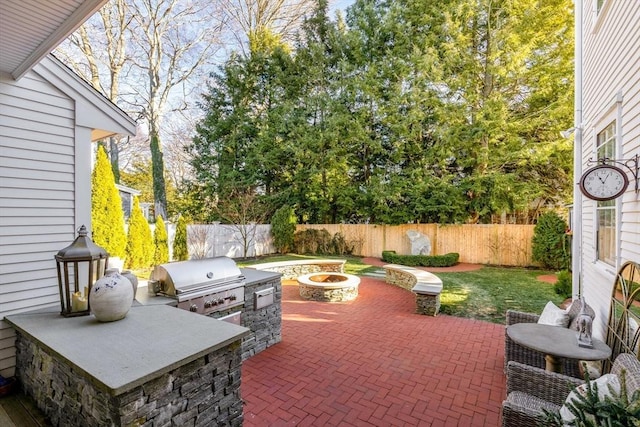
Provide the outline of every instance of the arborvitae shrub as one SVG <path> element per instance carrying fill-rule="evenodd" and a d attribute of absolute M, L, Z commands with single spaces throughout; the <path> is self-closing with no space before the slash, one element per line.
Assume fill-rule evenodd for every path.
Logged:
<path fill-rule="evenodd" d="M 294 245 L 294 237 L 296 229 L 296 219 L 294 209 L 285 205 L 278 209 L 274 214 L 271 220 L 271 232 L 273 236 L 273 243 L 279 253 L 284 253 L 289 252 Z"/>
<path fill-rule="evenodd" d="M 176 226 L 176 231 L 173 244 L 173 261 L 179 261 L 187 260 L 189 259 L 187 243 L 187 224 L 185 219 L 182 215 L 178 219 Z"/>
<path fill-rule="evenodd" d="M 122 209 L 122 203 L 116 186 L 112 169 L 104 148 L 99 145 L 97 153 L 96 163 L 92 173 L 92 196 L 91 200 L 92 206 L 91 216 L 92 224 L 91 236 L 94 243 L 104 248 L 110 256 L 124 258 L 127 244 L 127 237 L 124 226 L 124 215 Z"/>
<path fill-rule="evenodd" d="M 149 267 L 153 258 L 154 249 L 151 231 L 148 222 L 144 217 L 139 205 L 138 198 L 134 196 L 133 201 L 133 205 L 129 222 L 127 240 L 126 261 L 125 265 L 130 269 L 139 269 Z"/>
<path fill-rule="evenodd" d="M 567 234 L 567 223 L 556 213 L 551 211 L 545 213 L 540 216 L 534 229 L 534 236 L 532 242 L 532 250 L 533 260 L 541 263 L 543 267 L 556 270 L 568 269 L 571 261 L 570 256 L 571 250 L 570 245 L 570 241 Z"/>
<path fill-rule="evenodd" d="M 154 237 L 154 250 L 153 265 L 157 265 L 166 263 L 169 261 L 168 236 L 165 224 L 161 215 L 156 218 Z"/>

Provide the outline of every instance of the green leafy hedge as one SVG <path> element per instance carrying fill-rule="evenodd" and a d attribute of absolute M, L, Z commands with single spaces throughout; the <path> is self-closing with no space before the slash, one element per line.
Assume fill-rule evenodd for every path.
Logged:
<path fill-rule="evenodd" d="M 459 253 L 450 253 L 443 255 L 435 255 L 431 256 L 421 255 L 399 255 L 394 251 L 382 251 L 382 261 L 389 263 L 398 264 L 406 266 L 443 267 L 449 267 L 457 264 L 459 260 Z"/>

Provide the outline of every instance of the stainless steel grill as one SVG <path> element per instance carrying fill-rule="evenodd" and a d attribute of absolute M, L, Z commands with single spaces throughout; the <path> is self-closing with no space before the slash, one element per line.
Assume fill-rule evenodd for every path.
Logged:
<path fill-rule="evenodd" d="M 148 288 L 150 293 L 164 295 L 176 299 L 178 308 L 206 315 L 213 312 L 226 310 L 244 304 L 245 277 L 232 259 L 225 257 L 215 257 L 211 258 L 168 263 L 155 266 L 150 277 Z"/>

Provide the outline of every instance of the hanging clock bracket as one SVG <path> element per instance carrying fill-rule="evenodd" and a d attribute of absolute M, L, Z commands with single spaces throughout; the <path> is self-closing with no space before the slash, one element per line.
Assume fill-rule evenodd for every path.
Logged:
<path fill-rule="evenodd" d="M 596 163 L 602 165 L 618 165 L 623 166 L 630 171 L 633 176 L 635 192 L 638 193 L 640 190 L 640 156 L 636 154 L 636 155 L 628 159 L 619 159 L 601 158 L 594 160 L 590 158 L 587 162 L 588 165 Z"/>

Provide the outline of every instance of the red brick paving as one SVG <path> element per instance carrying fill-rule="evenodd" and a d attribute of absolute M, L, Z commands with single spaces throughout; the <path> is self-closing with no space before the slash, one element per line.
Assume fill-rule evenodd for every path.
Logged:
<path fill-rule="evenodd" d="M 282 342 L 245 361 L 242 368 L 242 397 L 244 401 L 244 426 L 486 426 L 498 426 L 500 422 L 500 407 L 505 394 L 505 380 L 503 372 L 504 344 L 504 326 L 490 323 L 442 315 L 431 317 L 414 314 L 415 302 L 412 292 L 386 284 L 382 280 L 362 277 L 358 299 L 347 303 L 328 303 L 304 301 L 299 297 L 296 282 L 285 282 L 283 289 L 283 309 Z"/>

